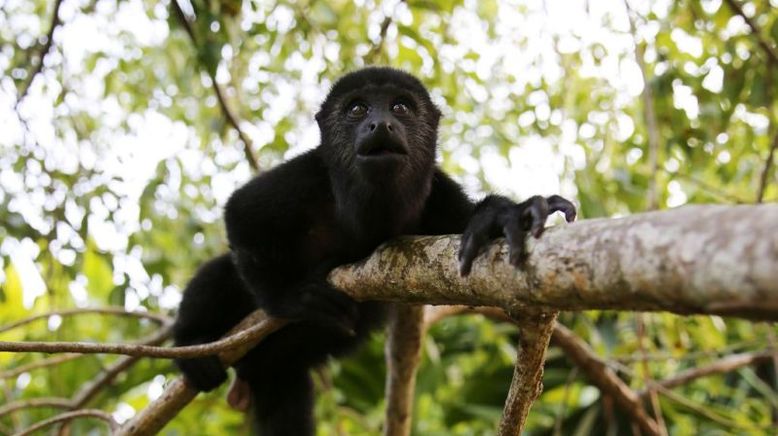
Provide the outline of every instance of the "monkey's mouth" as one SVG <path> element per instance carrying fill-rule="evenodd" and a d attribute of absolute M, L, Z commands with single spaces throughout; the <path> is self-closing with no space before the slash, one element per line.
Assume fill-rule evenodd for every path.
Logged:
<path fill-rule="evenodd" d="M 377 158 L 386 158 L 399 157 L 407 155 L 407 149 L 401 144 L 390 142 L 373 142 L 371 143 L 365 143 L 358 147 L 357 152 L 357 157 L 366 159 Z"/>

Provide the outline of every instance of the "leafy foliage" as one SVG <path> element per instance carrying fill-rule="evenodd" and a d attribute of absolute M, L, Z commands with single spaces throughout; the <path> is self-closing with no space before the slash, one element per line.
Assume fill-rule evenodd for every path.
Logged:
<path fill-rule="evenodd" d="M 313 114 L 328 85 L 343 72 L 374 62 L 414 71 L 427 83 L 444 114 L 440 138 L 442 166 L 476 195 L 491 189 L 522 198 L 534 193 L 557 193 L 577 198 L 583 218 L 643 212 L 652 203 L 647 193 L 655 185 L 659 208 L 691 202 L 744 203 L 778 200 L 777 165 L 765 166 L 778 131 L 778 65 L 759 40 L 777 50 L 778 6 L 774 0 L 755 0 L 742 4 L 759 34 L 724 2 L 683 0 L 666 4 L 603 2 L 559 6 L 554 2 L 452 1 L 183 0 L 179 3 L 191 24 L 191 38 L 168 1 L 64 0 L 51 51 L 41 60 L 53 2 L 38 0 L 6 0 L 0 14 L 0 229 L 0 325 L 47 309 L 110 304 L 161 312 L 173 312 L 187 279 L 202 261 L 226 249 L 220 210 L 230 192 L 251 176 L 238 134 L 226 119 L 213 88 L 214 77 L 265 169 L 317 143 Z M 517 334 L 513 327 L 474 316 L 443 320 L 426 339 L 417 388 L 413 431 L 418 434 L 491 434 L 500 415 L 512 370 Z M 775 327 L 713 317 L 646 316 L 646 334 L 640 337 L 633 314 L 585 313 L 561 317 L 637 390 L 646 386 L 646 377 L 661 379 L 736 351 L 761 350 L 774 343 Z M 773 365 L 764 364 L 688 383 L 661 397 L 662 413 L 670 434 L 769 433 L 778 405 Z M 379 336 L 356 356 L 330 365 L 318 376 L 320 434 L 378 434 L 383 418 L 383 342 Z M 629 434 L 631 424 L 553 347 L 549 354 L 544 393 L 530 415 L 528 434 Z M 90 356 L 0 380 L 0 403 L 43 396 L 69 396 L 115 358 Z M 43 321 L 1 334 L 3 340 L 66 340 L 131 341 L 153 330 L 144 323 L 90 315 Z M 144 359 L 90 404 L 123 419 L 145 406 L 175 373 L 169 361 Z M 224 405 L 224 390 L 200 397 L 164 430 L 168 434 L 247 432 L 241 416 Z M 31 408 L 0 417 L 0 430 L 21 429 L 56 412 L 46 408 Z M 0 372 L 41 359 L 33 354 L 0 354 Z M 71 423 L 74 435 L 103 427 L 90 419 Z M 648 355 L 648 375 L 637 357 Z M 30 78 L 38 62 L 44 62 L 40 75 Z"/>

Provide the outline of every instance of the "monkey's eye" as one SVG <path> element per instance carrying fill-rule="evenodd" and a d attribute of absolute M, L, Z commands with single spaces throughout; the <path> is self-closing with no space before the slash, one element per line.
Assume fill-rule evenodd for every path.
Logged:
<path fill-rule="evenodd" d="M 396 103 L 392 105 L 391 111 L 396 114 L 400 115 L 404 115 L 409 113 L 409 109 L 407 105 L 403 103 Z"/>
<path fill-rule="evenodd" d="M 368 110 L 367 106 L 362 103 L 356 103 L 350 104 L 350 106 L 347 112 L 350 117 L 356 118 L 360 118 L 366 115 Z"/>

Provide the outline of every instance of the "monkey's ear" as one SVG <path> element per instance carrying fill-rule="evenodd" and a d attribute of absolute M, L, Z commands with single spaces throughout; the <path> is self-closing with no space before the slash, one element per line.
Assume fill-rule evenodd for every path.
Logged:
<path fill-rule="evenodd" d="M 432 111 L 434 118 L 435 123 L 437 124 L 442 116 L 442 114 L 439 108 L 434 104 L 432 104 L 431 107 L 432 107 Z"/>
<path fill-rule="evenodd" d="M 323 121 L 324 115 L 322 109 L 315 114 L 315 118 L 320 129 L 323 127 Z"/>

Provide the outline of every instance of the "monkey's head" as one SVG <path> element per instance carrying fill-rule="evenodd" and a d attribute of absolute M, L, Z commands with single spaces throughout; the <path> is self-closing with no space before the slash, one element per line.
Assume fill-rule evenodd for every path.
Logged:
<path fill-rule="evenodd" d="M 321 147 L 325 148 L 325 157 L 332 168 L 360 176 L 364 180 L 380 182 L 396 179 L 411 181 L 421 175 L 430 176 L 434 165 L 438 123 L 441 114 L 432 102 L 427 91 L 418 79 L 402 71 L 384 67 L 369 67 L 346 75 L 336 82 L 316 116 L 321 134 Z"/>

